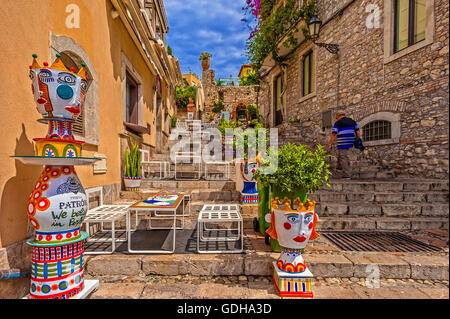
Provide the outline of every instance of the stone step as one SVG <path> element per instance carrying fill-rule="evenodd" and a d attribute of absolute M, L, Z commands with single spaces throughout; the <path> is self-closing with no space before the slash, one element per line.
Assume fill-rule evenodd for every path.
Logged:
<path fill-rule="evenodd" d="M 243 254 L 185 254 L 163 255 L 108 255 L 86 256 L 85 269 L 86 275 L 91 277 L 121 275 L 126 276 L 147 276 L 151 275 L 168 276 L 190 275 L 199 276 L 273 276 L 273 263 L 278 257 L 280 253 L 268 252 L 247 252 Z M 368 265 L 378 265 L 380 278 L 431 280 L 448 280 L 449 275 L 448 256 L 435 255 L 431 256 L 423 255 L 400 254 L 356 252 L 341 252 L 337 253 L 307 253 L 303 255 L 308 266 L 314 276 L 328 278 L 332 277 L 345 278 L 366 278 Z"/>
<path fill-rule="evenodd" d="M 432 191 L 449 191 L 449 182 L 445 180 L 432 180 L 410 179 L 395 179 L 391 180 L 387 179 L 351 180 L 346 180 L 332 179 L 330 182 L 330 187 L 323 187 L 319 190 L 325 191 L 350 192 L 362 193 L 360 192 L 393 192 L 404 191 L 409 192 Z"/>
<path fill-rule="evenodd" d="M 346 216 L 340 217 L 326 217 L 320 216 L 318 223 L 318 231 L 323 230 L 350 230 L 355 231 L 360 230 L 371 231 L 375 230 L 380 231 L 410 231 L 434 229 L 449 230 L 449 222 L 448 218 L 430 217 L 409 218 L 391 217 L 350 217 Z"/>
<path fill-rule="evenodd" d="M 178 306 L 184 309 L 184 301 L 180 300 L 191 299 L 280 299 L 272 280 L 272 276 L 191 276 L 187 275 L 171 276 L 107 276 L 103 278 L 91 277 L 85 274 L 86 279 L 100 279 L 99 289 L 89 296 L 90 299 L 180 299 Z M 380 279 L 376 286 L 370 281 L 366 282 L 367 276 L 360 278 L 355 277 L 347 278 L 323 278 L 319 276 L 313 279 L 312 289 L 315 299 L 449 299 L 448 283 L 444 281 L 438 281 L 406 279 Z M 223 311 L 229 312 L 232 307 L 228 304 L 223 304 Z M 207 312 L 202 310 L 203 316 L 207 316 Z M 273 314 L 274 309 L 270 308 Z M 232 311 L 237 311 L 234 307 Z"/>
<path fill-rule="evenodd" d="M 373 203 L 360 201 L 362 202 L 320 202 L 316 204 L 316 212 L 321 216 L 374 216 L 397 217 L 417 217 L 421 216 L 428 217 L 449 217 L 449 205 L 442 203 L 432 203 L 420 204 L 412 202 L 390 203 Z"/>
<path fill-rule="evenodd" d="M 393 192 L 357 192 L 359 193 L 351 192 L 330 192 L 322 190 L 308 196 L 312 200 L 322 203 L 331 202 L 361 202 L 393 203 L 407 202 L 427 204 L 428 203 L 449 203 L 449 193 L 440 191 L 412 192 L 403 191 Z"/>
<path fill-rule="evenodd" d="M 228 190 L 235 190 L 236 188 L 235 182 L 231 181 L 219 181 L 197 180 L 176 180 L 172 179 L 168 180 L 147 180 L 143 179 L 141 183 L 141 189 L 154 189 L 177 190 L 201 190 L 205 189 Z"/>

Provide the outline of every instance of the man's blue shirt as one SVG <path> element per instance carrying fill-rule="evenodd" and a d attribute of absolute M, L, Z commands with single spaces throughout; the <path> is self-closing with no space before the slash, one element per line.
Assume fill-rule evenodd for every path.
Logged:
<path fill-rule="evenodd" d="M 356 137 L 356 132 L 359 128 L 356 122 L 350 118 L 344 117 L 335 122 L 331 132 L 336 134 L 337 142 L 337 149 L 345 149 L 352 148 L 354 144 L 354 141 Z"/>

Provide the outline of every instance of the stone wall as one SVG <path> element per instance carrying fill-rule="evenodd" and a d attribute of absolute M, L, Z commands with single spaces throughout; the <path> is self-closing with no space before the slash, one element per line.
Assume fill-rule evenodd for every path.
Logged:
<path fill-rule="evenodd" d="M 340 50 L 338 57 L 324 48 L 316 46 L 310 41 L 303 42 L 291 55 L 284 70 L 277 66 L 267 71 L 262 80 L 259 100 L 261 111 L 268 126 L 274 126 L 272 90 L 274 77 L 283 71 L 287 85 L 285 96 L 286 107 L 283 113 L 284 123 L 280 128 L 282 135 L 294 128 L 299 128 L 296 142 L 311 145 L 319 144 L 328 145 L 331 129 L 322 127 L 322 112 L 330 110 L 333 123 L 337 109 L 343 109 L 359 123 L 367 123 L 371 119 L 383 118 L 391 121 L 394 136 L 388 140 L 366 143 L 367 148 L 362 154 L 364 158 L 401 176 L 412 176 L 448 178 L 449 168 L 448 156 L 449 70 L 448 15 L 449 5 L 447 1 L 432 1 L 435 9 L 427 13 L 429 21 L 434 21 L 434 28 L 431 23 L 426 32 L 432 36 L 413 47 L 408 48 L 395 55 L 389 52 L 390 26 L 384 24 L 387 13 L 384 6 L 389 0 L 371 1 L 379 7 L 380 28 L 367 28 L 367 1 L 360 0 L 343 2 L 321 0 L 318 9 L 325 17 L 320 17 L 324 22 L 318 42 L 339 44 Z M 315 91 L 307 96 L 302 96 L 303 55 L 313 49 L 315 72 Z M 327 17 L 334 17 L 326 23 Z"/>
<path fill-rule="evenodd" d="M 224 111 L 229 112 L 231 118 L 233 113 L 233 109 L 236 104 L 242 102 L 248 105 L 258 105 L 258 94 L 259 86 L 217 86 L 215 80 L 215 70 L 207 70 L 203 72 L 202 81 L 205 97 L 205 104 L 207 112 L 203 120 L 208 119 L 215 102 L 218 102 L 221 98 L 225 107 Z"/>

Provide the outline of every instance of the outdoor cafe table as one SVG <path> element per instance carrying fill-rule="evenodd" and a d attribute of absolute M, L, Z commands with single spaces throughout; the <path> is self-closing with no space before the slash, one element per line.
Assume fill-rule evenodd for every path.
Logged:
<path fill-rule="evenodd" d="M 138 202 L 130 206 L 127 211 L 127 222 L 126 220 L 128 237 L 128 252 L 133 253 L 146 253 L 161 254 L 174 253 L 175 249 L 176 229 L 177 229 L 176 224 L 177 211 L 181 203 L 184 202 L 184 194 L 179 194 L 158 193 L 150 195 L 147 199 Z M 131 235 L 132 231 L 131 226 L 131 213 L 136 212 L 136 229 L 138 224 L 138 216 L 140 212 L 149 213 L 150 219 L 150 229 L 171 229 L 173 232 L 173 243 L 171 251 L 163 250 L 141 250 L 131 249 Z M 152 227 L 151 224 L 152 213 L 156 216 L 173 217 L 173 227 Z M 164 216 L 160 214 L 164 212 Z"/>

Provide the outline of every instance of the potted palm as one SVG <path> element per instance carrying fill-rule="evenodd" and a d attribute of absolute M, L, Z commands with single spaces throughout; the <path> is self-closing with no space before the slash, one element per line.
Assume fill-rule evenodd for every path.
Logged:
<path fill-rule="evenodd" d="M 142 178 L 141 173 L 141 153 L 138 144 L 130 140 L 131 148 L 127 148 L 125 152 L 125 176 L 123 176 L 125 186 L 126 190 L 135 191 L 139 191 Z"/>
<path fill-rule="evenodd" d="M 199 60 L 202 61 L 202 67 L 203 71 L 205 71 L 209 69 L 210 65 L 210 58 L 212 58 L 212 54 L 208 52 L 204 52 L 200 54 Z"/>

